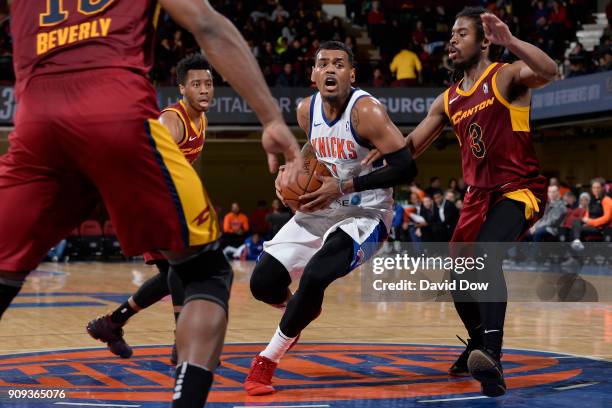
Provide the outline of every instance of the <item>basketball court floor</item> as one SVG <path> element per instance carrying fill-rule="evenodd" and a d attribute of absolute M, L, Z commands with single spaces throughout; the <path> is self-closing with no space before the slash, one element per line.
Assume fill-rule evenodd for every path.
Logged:
<path fill-rule="evenodd" d="M 451 302 L 378 303 L 362 301 L 359 270 L 334 283 L 327 292 L 321 316 L 303 332 L 300 342 L 280 363 L 275 382 L 278 392 L 270 396 L 248 398 L 241 388 L 251 360 L 271 337 L 280 319 L 280 311 L 258 302 L 250 296 L 248 283 L 253 263 L 236 261 L 234 265 L 236 274 L 230 308 L 230 322 L 221 366 L 217 371 L 215 386 L 209 398 L 209 407 L 311 407 L 324 408 L 369 407 L 612 407 L 612 303 L 535 303 L 509 303 L 503 359 L 509 391 L 506 396 L 496 399 L 481 397 L 478 383 L 467 378 L 450 378 L 445 371 L 463 349 L 455 334 L 465 335 Z M 87 321 L 114 308 L 157 270 L 137 262 L 123 263 L 99 263 L 41 264 L 0 324 L 0 408 L 121 407 L 166 408 L 171 397 L 173 371 L 168 358 L 173 340 L 174 325 L 170 300 L 166 299 L 133 317 L 125 329 L 127 341 L 135 347 L 135 355 L 129 360 L 118 359 L 85 333 Z"/>

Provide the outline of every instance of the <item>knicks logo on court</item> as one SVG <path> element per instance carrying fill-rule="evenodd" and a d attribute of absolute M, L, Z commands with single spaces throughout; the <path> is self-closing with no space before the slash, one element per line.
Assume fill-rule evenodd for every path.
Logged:
<path fill-rule="evenodd" d="M 392 344 L 316 344 L 300 343 L 279 364 L 274 381 L 278 393 L 261 397 L 247 397 L 242 387 L 253 354 L 261 350 L 262 344 L 229 344 L 225 346 L 221 365 L 216 371 L 214 386 L 209 398 L 209 406 L 215 408 L 233 407 L 235 403 L 251 402 L 292 404 L 307 402 L 324 401 L 331 406 L 344 408 L 359 406 L 355 401 L 374 401 L 369 406 L 407 406 L 415 402 L 452 397 L 459 399 L 466 394 L 479 395 L 480 385 L 469 378 L 452 378 L 447 375 L 448 368 L 464 348 L 451 346 Z M 142 407 L 157 407 L 159 403 L 170 400 L 174 369 L 168 361 L 170 347 L 148 346 L 135 348 L 134 356 L 128 360 L 119 359 L 102 348 L 0 356 L 0 387 L 6 389 L 64 389 L 66 394 L 65 402 L 108 404 L 120 404 L 125 401 L 136 402 Z M 504 365 L 510 396 L 517 396 L 523 393 L 556 393 L 575 384 L 583 384 L 588 381 L 606 383 L 605 372 L 611 368 L 609 362 L 530 351 L 505 350 Z M 584 392 L 603 392 L 595 386 L 581 388 L 584 399 Z M 44 403 L 37 401 L 37 407 L 55 407 L 54 402 Z M 571 392 L 557 398 L 572 399 Z M 0 392 L 0 406 L 6 393 Z"/>

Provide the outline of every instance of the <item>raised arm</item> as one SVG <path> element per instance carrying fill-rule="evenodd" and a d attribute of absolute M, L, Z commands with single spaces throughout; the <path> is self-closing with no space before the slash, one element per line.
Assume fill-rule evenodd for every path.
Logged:
<path fill-rule="evenodd" d="M 499 72 L 498 77 L 502 81 L 506 77 L 510 85 L 516 85 L 531 88 L 535 88 L 543 86 L 552 81 L 557 77 L 557 64 L 544 52 L 535 46 L 519 39 L 512 34 L 507 25 L 496 16 L 490 13 L 482 14 L 483 26 L 486 38 L 494 44 L 502 46 L 506 48 L 520 59 Z"/>
<path fill-rule="evenodd" d="M 285 180 L 292 181 L 296 179 L 302 163 L 297 142 L 283 120 L 281 113 L 274 101 L 256 61 L 242 36 L 229 20 L 214 10 L 207 0 L 160 0 L 161 5 L 176 22 L 190 31 L 206 54 L 207 59 L 224 78 L 228 81 L 253 109 L 264 127 L 262 142 L 264 148 L 268 153 L 269 168 L 273 173 L 278 167 L 278 160 L 275 155 L 281 152 L 285 155 L 287 176 Z"/>

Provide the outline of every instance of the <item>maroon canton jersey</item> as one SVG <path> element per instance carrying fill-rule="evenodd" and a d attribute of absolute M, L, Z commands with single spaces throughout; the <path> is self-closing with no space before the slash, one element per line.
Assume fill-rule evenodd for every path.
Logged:
<path fill-rule="evenodd" d="M 479 188 L 491 189 L 514 181 L 536 177 L 539 172 L 539 165 L 531 139 L 529 118 L 530 106 L 513 106 L 500 93 L 496 84 L 496 75 L 505 64 L 492 63 L 475 83 L 470 90 L 465 91 L 460 88 L 462 80 L 456 83 L 444 92 L 444 102 L 445 110 L 460 144 L 463 174 L 466 184 Z"/>
<path fill-rule="evenodd" d="M 160 8 L 156 1 L 150 0 L 58 0 L 34 1 L 18 0 L 11 3 L 11 29 L 14 42 L 14 65 L 17 81 L 16 86 L 17 96 L 24 89 L 30 79 L 36 75 L 86 70 L 98 68 L 125 68 L 146 76 L 152 66 L 153 35 Z"/>
<path fill-rule="evenodd" d="M 189 162 L 192 163 L 198 158 L 202 150 L 205 139 L 206 119 L 204 113 L 201 114 L 199 122 L 197 125 L 189 118 L 183 101 L 179 100 L 176 104 L 170 106 L 162 110 L 162 114 L 164 112 L 171 111 L 176 113 L 182 121 L 184 130 L 184 134 L 178 145 L 179 148 Z"/>

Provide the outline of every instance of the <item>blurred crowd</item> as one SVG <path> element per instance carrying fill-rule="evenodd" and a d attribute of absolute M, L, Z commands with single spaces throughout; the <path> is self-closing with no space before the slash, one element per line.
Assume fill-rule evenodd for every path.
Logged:
<path fill-rule="evenodd" d="M 608 182 L 603 178 L 594 178 L 589 185 L 569 185 L 552 176 L 549 180 L 547 204 L 541 209 L 541 219 L 523 236 L 526 242 L 568 242 L 573 249 L 581 250 L 585 242 L 612 242 L 612 182 Z M 395 190 L 394 214 L 389 238 L 385 245 L 385 251 L 405 251 L 404 243 L 412 243 L 418 247 L 421 243 L 450 241 L 458 222 L 467 188 L 462 178 L 452 178 L 444 185 L 439 177 L 432 177 L 426 188 L 414 182 L 408 186 L 401 186 Z M 269 204 L 264 200 L 259 200 L 254 210 L 248 213 L 242 210 L 239 202 L 232 203 L 228 211 L 217 207 L 217 213 L 222 230 L 221 244 L 227 258 L 241 260 L 256 260 L 263 250 L 263 243 L 272 238 L 294 215 L 276 198 Z M 90 219 L 86 220 L 65 239 L 49 252 L 48 259 L 56 261 L 123 258 L 114 229 L 102 205 Z"/>
<path fill-rule="evenodd" d="M 270 86 L 294 87 L 311 85 L 310 77 L 314 54 L 320 42 L 331 39 L 345 42 L 352 47 L 357 59 L 357 83 L 362 86 L 381 86 L 448 85 L 449 73 L 452 68 L 447 56 L 448 39 L 455 15 L 465 4 L 441 0 L 436 7 L 423 0 L 348 0 L 344 2 L 347 8 L 348 20 L 326 16 L 322 11 L 321 2 L 313 0 L 264 0 L 260 1 L 228 0 L 212 0 L 212 4 L 232 21 L 246 39 Z M 564 76 L 570 77 L 612 69 L 611 29 L 609 23 L 595 49 L 589 52 L 576 39 L 576 33 L 584 24 L 593 23 L 594 1 L 584 0 L 479 0 L 471 3 L 485 7 L 509 25 L 510 29 L 521 38 L 537 45 L 558 61 Z M 176 85 L 176 63 L 186 55 L 199 49 L 195 40 L 187 31 L 179 27 L 163 12 L 158 27 L 155 64 L 150 75 L 157 85 Z M 6 0 L 0 0 L 0 83 L 11 84 L 14 80 L 12 65 L 12 51 Z M 355 39 L 365 30 L 372 44 Z M 612 1 L 606 8 L 608 22 L 612 17 Z M 506 52 L 500 56 L 502 61 L 511 61 L 513 57 Z M 222 85 L 222 78 L 216 76 L 217 83 Z"/>
<path fill-rule="evenodd" d="M 570 185 L 554 177 L 549 179 L 547 204 L 541 210 L 542 218 L 525 234 L 524 241 L 551 242 L 565 241 L 579 247 L 584 241 L 612 241 L 612 182 L 608 183 L 602 178 L 594 178 L 589 185 Z M 423 187 L 414 181 L 411 185 L 398 188 L 395 193 L 394 215 L 388 246 L 396 245 L 407 242 L 446 242 L 450 241 L 460 216 L 467 187 L 462 179 L 452 178 L 444 185 L 439 177 L 432 177 L 428 186 Z M 248 240 L 249 237 L 257 243 L 270 239 L 293 216 L 276 198 L 268 208 L 266 201 L 259 201 L 256 209 L 248 215 L 241 211 L 239 203 L 233 203 L 230 210 L 222 219 L 224 236 L 222 239 L 223 245 L 230 248 L 228 253 L 237 258 L 256 259 L 259 253 L 250 249 L 254 244 Z"/>
<path fill-rule="evenodd" d="M 457 4 L 453 2 L 437 2 L 438 6 L 431 6 L 429 2 L 401 0 L 359 1 L 347 1 L 349 18 L 358 24 L 366 26 L 373 44 L 380 49 L 380 63 L 374 66 L 369 84 L 375 86 L 412 85 L 418 83 L 434 85 L 450 85 L 448 73 L 452 68 L 447 52 L 449 34 L 456 14 L 465 3 Z M 534 0 L 519 1 L 503 0 L 483 0 L 472 3 L 483 6 L 507 24 L 512 32 L 520 38 L 537 45 L 559 63 L 563 77 L 570 77 L 612 69 L 612 57 L 610 21 L 612 17 L 612 1 L 606 8 L 608 25 L 594 50 L 589 53 L 576 39 L 576 33 L 585 24 L 594 22 L 595 3 L 585 0 L 554 1 Z M 504 50 L 498 60 L 511 63 L 514 57 Z M 403 60 L 410 68 L 400 72 L 395 65 Z M 570 45 L 575 43 L 574 47 L 570 49 Z"/>

